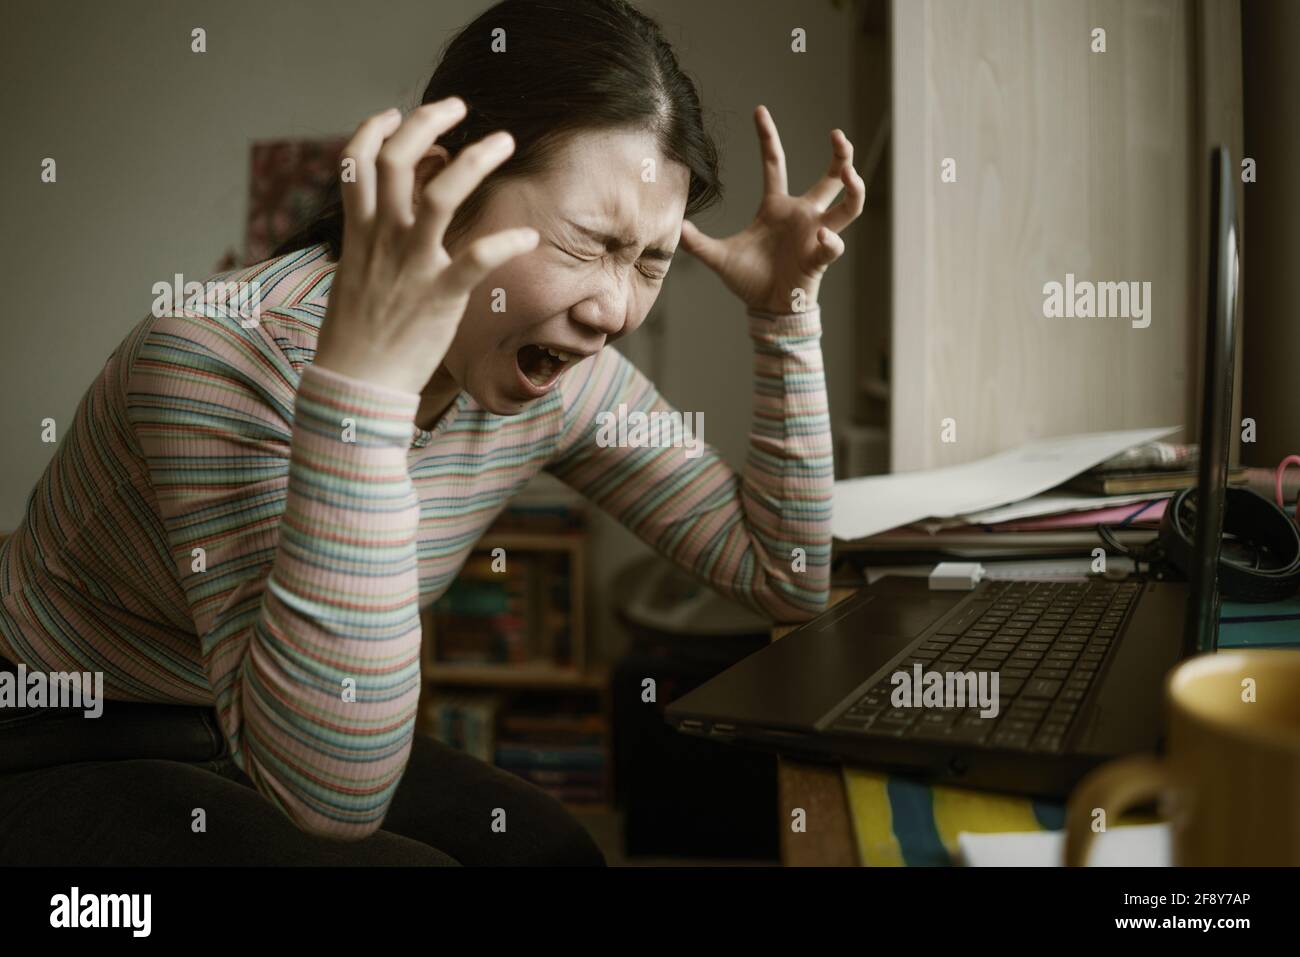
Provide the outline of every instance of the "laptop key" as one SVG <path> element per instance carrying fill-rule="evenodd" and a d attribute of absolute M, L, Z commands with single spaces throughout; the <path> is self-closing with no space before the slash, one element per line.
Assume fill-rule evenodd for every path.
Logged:
<path fill-rule="evenodd" d="M 932 709 L 925 712 L 917 723 L 922 725 L 933 726 L 947 726 L 960 718 L 960 712 L 956 709 Z"/>
<path fill-rule="evenodd" d="M 965 607 L 958 617 L 938 629 L 937 635 L 945 635 L 958 636 L 991 607 L 991 602 L 985 601 L 973 601 Z"/>
<path fill-rule="evenodd" d="M 1057 697 L 1062 687 L 1062 682 L 1058 680 L 1051 680 L 1039 678 L 1032 678 L 1021 691 L 1022 698 L 1052 699 Z"/>
<path fill-rule="evenodd" d="M 1029 720 L 1021 718 L 1016 718 L 1009 715 L 998 725 L 998 731 L 1004 731 L 1029 734 L 1036 730 L 1040 722 L 1036 720 Z"/>
<path fill-rule="evenodd" d="M 998 729 L 989 740 L 989 744 L 999 747 L 1020 749 L 1028 747 L 1030 739 L 1029 733 L 1005 731 Z"/>
<path fill-rule="evenodd" d="M 1012 696 L 1020 693 L 1026 679 L 999 677 L 999 684 L 998 688 L 1000 699 L 1003 695 Z"/>
<path fill-rule="evenodd" d="M 858 714 L 851 711 L 842 714 L 835 720 L 835 725 L 847 725 L 857 728 L 865 727 L 874 723 L 877 718 L 877 714 Z"/>
<path fill-rule="evenodd" d="M 922 719 L 909 727 L 905 733 L 909 737 L 939 740 L 946 737 L 950 728 L 954 725 L 956 716 L 952 714 L 931 713 L 922 717 Z"/>
<path fill-rule="evenodd" d="M 888 703 L 879 703 L 879 705 L 868 705 L 860 701 L 844 713 L 846 714 L 869 715 L 874 715 L 879 714 L 889 706 Z"/>

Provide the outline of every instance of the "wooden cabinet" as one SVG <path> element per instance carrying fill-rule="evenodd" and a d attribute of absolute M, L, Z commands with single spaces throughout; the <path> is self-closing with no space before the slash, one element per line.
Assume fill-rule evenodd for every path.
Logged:
<path fill-rule="evenodd" d="M 856 426 L 888 430 L 889 470 L 904 471 L 969 461 L 1041 437 L 1077 432 L 1192 424 L 1176 441 L 1196 441 L 1210 143 L 1225 142 L 1238 162 L 1242 153 L 1240 5 L 1237 0 L 898 0 L 861 6 L 859 83 L 888 83 L 860 89 L 857 125 L 888 141 L 882 154 L 870 150 L 873 192 L 858 249 L 860 396 Z M 1149 282 L 1148 317 L 1045 317 L 1045 284 Z"/>

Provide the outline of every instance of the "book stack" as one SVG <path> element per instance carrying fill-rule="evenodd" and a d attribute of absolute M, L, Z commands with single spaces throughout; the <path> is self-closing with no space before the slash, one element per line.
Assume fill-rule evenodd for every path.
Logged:
<path fill-rule="evenodd" d="M 1138 493 L 1172 492 L 1196 486 L 1198 479 L 1198 445 L 1182 444 L 1154 441 L 1130 448 L 1064 483 L 1063 489 L 1108 496 Z M 1246 484 L 1248 477 L 1245 467 L 1229 468 L 1228 484 Z"/>
<path fill-rule="evenodd" d="M 545 663 L 563 667 L 573 660 L 572 635 L 571 560 L 566 553 L 540 550 L 513 550 L 505 557 L 503 570 L 489 552 L 472 553 L 454 584 L 433 605 L 432 620 L 436 635 L 436 661 L 452 665 L 487 665 Z"/>
<path fill-rule="evenodd" d="M 438 660 L 449 663 L 460 664 L 514 663 L 529 660 L 529 569 L 527 563 L 517 558 L 506 562 L 505 571 L 494 571 L 492 555 L 475 552 L 467 561 L 459 577 L 433 606 L 433 619 L 437 634 Z"/>
<path fill-rule="evenodd" d="M 560 800 L 571 803 L 594 803 L 604 801 L 607 795 L 607 759 L 603 739 L 604 724 L 601 714 L 582 710 L 585 703 L 564 704 L 551 699 L 549 703 L 539 702 L 536 708 L 517 703 L 509 713 L 500 715 L 495 755 L 496 764 L 547 791 Z"/>

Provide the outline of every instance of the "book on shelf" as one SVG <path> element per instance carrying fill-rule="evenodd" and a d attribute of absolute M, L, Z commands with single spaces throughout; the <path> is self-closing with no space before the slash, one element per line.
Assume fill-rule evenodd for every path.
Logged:
<path fill-rule="evenodd" d="M 426 724 L 438 740 L 488 763 L 493 761 L 496 749 L 496 722 L 501 703 L 499 696 L 491 694 L 439 693 L 426 704 Z"/>
<path fill-rule="evenodd" d="M 582 803 L 598 802 L 607 799 L 610 772 L 606 747 L 608 730 L 606 716 L 594 707 L 591 694 L 525 692 L 512 695 L 511 707 L 499 715 L 495 761 L 497 765 L 537 785 L 561 800 Z"/>
<path fill-rule="evenodd" d="M 605 767 L 605 756 L 603 748 L 599 746 L 526 745 L 510 740 L 499 740 L 496 749 L 496 764 L 507 769 L 534 769 L 597 770 Z"/>
<path fill-rule="evenodd" d="M 434 661 L 452 665 L 520 664 L 542 661 L 565 667 L 573 658 L 572 639 L 571 558 L 568 553 L 516 548 L 504 557 L 504 567 L 488 552 L 473 552 L 452 585 L 433 605 L 431 616 L 434 638 Z"/>
<path fill-rule="evenodd" d="M 1198 471 L 1146 470 L 1110 470 L 1085 472 L 1063 484 L 1062 488 L 1105 495 L 1115 495 L 1140 492 L 1173 491 L 1194 487 L 1198 481 Z M 1247 483 L 1247 469 L 1242 467 L 1228 469 L 1228 484 L 1239 485 Z"/>

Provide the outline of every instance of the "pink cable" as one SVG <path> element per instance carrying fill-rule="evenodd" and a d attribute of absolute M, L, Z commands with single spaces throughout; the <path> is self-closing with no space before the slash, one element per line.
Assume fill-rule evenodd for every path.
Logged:
<path fill-rule="evenodd" d="M 1275 492 L 1277 501 L 1280 508 L 1285 508 L 1285 501 L 1283 495 L 1283 477 L 1288 465 L 1300 466 L 1300 455 L 1288 455 L 1279 465 L 1275 474 Z M 1300 525 L 1300 496 L 1297 496 L 1296 521 Z"/>

